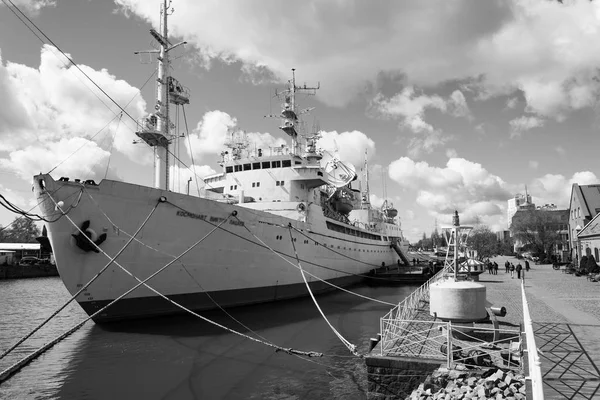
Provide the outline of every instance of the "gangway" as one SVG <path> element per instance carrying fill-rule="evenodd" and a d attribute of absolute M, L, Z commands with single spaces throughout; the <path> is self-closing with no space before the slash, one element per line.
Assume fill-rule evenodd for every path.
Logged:
<path fill-rule="evenodd" d="M 396 239 L 391 241 L 390 247 L 394 249 L 401 259 L 406 266 L 410 266 L 410 263 L 406 256 L 403 253 L 398 243 L 398 240 Z"/>

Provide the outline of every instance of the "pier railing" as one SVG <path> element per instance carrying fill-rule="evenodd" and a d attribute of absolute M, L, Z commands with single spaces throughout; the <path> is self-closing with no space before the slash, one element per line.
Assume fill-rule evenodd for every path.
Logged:
<path fill-rule="evenodd" d="M 532 320 L 530 315 L 528 303 L 525 291 L 525 281 L 524 278 L 521 282 L 524 328 L 527 348 L 529 381 L 531 381 L 532 393 L 532 400 L 544 400 L 542 375 L 541 372 L 541 364 L 536 345 L 533 331 Z"/>
<path fill-rule="evenodd" d="M 519 329 L 500 329 L 438 321 L 385 319 L 381 322 L 388 331 L 393 331 L 397 333 L 393 341 L 388 340 L 385 344 L 385 354 L 394 356 L 445 360 L 448 368 L 452 368 L 456 364 L 462 364 L 487 367 L 496 366 L 508 369 L 521 370 L 522 366 L 521 357 L 522 350 L 521 343 L 521 333 Z"/>
<path fill-rule="evenodd" d="M 419 311 L 423 304 L 429 300 L 429 289 L 431 284 L 444 279 L 446 272 L 446 268 L 443 268 L 420 287 L 413 292 L 385 315 L 380 319 L 380 331 L 382 336 L 381 345 L 381 354 L 383 354 L 389 346 L 392 346 L 398 336 L 403 330 L 406 321 L 412 320 Z M 388 323 L 395 320 L 398 323 Z"/>

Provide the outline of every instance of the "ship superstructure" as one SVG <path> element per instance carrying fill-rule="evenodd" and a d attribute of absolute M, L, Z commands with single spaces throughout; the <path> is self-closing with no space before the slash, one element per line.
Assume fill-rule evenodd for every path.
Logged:
<path fill-rule="evenodd" d="M 136 278 L 145 279 L 157 273 L 148 283 L 159 292 L 191 309 L 198 310 L 278 300 L 307 295 L 307 289 L 298 268 L 299 261 L 309 277 L 311 289 L 316 292 L 333 289 L 328 283 L 347 285 L 362 279 L 371 269 L 386 265 L 401 265 L 409 243 L 403 238 L 395 207 L 387 206 L 379 210 L 369 204 L 368 176 L 362 177 L 366 190 L 356 189 L 360 180 L 352 165 L 318 148 L 319 133 L 306 131 L 300 117 L 313 109 L 299 109 L 296 98 L 299 93 L 315 93 L 320 86 L 297 85 L 294 69 L 286 88 L 276 95 L 282 100 L 280 129 L 291 139 L 291 145 L 263 148 L 254 146 L 242 131 L 231 131 L 220 162 L 223 171 L 203 179 L 206 187 L 197 195 L 169 191 L 169 161 L 176 136 L 169 116 L 171 107 L 189 104 L 190 94 L 169 72 L 169 51 L 183 43 L 172 45 L 167 38 L 167 1 L 161 7 L 161 32 L 150 30 L 161 49 L 156 51 L 159 67 L 155 112 L 142 120 L 137 135 L 155 151 L 154 188 L 105 179 L 98 184 L 90 180 L 53 179 L 49 174 L 34 176 L 34 191 L 48 224 L 48 232 L 61 278 L 72 295 L 85 288 L 77 297 L 79 304 L 98 321 L 168 314 L 181 311 L 146 288 L 139 287 L 109 307 L 105 307 L 137 284 Z"/>

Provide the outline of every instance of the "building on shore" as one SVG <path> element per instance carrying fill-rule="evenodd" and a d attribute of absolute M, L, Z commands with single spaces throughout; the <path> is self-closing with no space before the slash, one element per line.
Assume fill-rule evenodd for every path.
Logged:
<path fill-rule="evenodd" d="M 0 243 L 0 254 L 7 253 L 4 261 L 8 264 L 14 264 L 18 263 L 21 258 L 25 256 L 32 256 L 40 258 L 43 256 L 40 243 Z M 8 255 L 10 252 L 10 258 Z M 0 264 L 4 264 L 1 261 Z"/>
<path fill-rule="evenodd" d="M 560 262 L 568 259 L 570 255 L 569 236 L 569 210 L 560 210 L 550 207 L 549 208 L 541 207 L 536 209 L 518 210 L 513 217 L 511 221 L 511 235 L 515 236 L 515 227 L 518 223 L 527 219 L 532 220 L 528 234 L 535 236 L 542 242 L 547 241 L 553 242 L 552 249 L 544 249 L 557 257 Z M 514 248 L 515 252 L 527 244 L 515 237 Z M 534 215 L 538 212 L 543 214 Z M 532 216 L 540 218 L 531 218 Z M 559 235 L 556 237 L 552 236 Z"/>
<path fill-rule="evenodd" d="M 500 231 L 497 231 L 496 233 L 496 237 L 498 241 L 504 242 L 509 240 L 510 238 L 510 231 L 508 230 L 504 230 Z"/>
<path fill-rule="evenodd" d="M 575 183 L 572 186 L 569 210 L 569 243 L 572 250 L 570 255 L 572 260 L 577 261 L 585 254 L 579 241 L 579 235 L 588 224 L 597 216 L 600 211 L 600 184 L 588 185 L 579 185 Z"/>
<path fill-rule="evenodd" d="M 577 244 L 580 250 L 580 255 L 589 257 L 593 256 L 595 261 L 598 262 L 600 254 L 599 255 L 600 243 L 600 213 L 597 213 L 593 219 L 581 229 L 577 236 Z"/>
<path fill-rule="evenodd" d="M 520 210 L 530 210 L 535 209 L 535 205 L 532 201 L 532 197 L 528 194 L 526 189 L 524 194 L 517 194 L 511 199 L 507 200 L 507 227 L 510 231 L 513 216 Z"/>

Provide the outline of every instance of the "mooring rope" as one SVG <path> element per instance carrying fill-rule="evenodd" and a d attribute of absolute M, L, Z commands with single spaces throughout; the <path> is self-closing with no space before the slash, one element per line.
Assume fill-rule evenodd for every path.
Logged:
<path fill-rule="evenodd" d="M 190 277 L 211 301 L 214 305 L 227 315 L 229 318 L 261 339 L 270 343 L 278 348 L 283 348 L 273 343 L 234 317 L 216 302 L 212 297 L 194 277 L 187 269 L 183 263 L 181 263 L 182 267 Z M 323 280 L 317 276 L 305 271 L 310 275 L 338 289 L 366 299 L 382 303 L 387 305 L 394 306 L 395 304 L 382 301 L 358 294 L 337 286 L 329 282 Z M 96 205 L 100 211 L 107 219 L 110 222 L 114 225 L 110 218 L 101 208 L 92 196 L 86 191 L 86 193 Z M 147 245 L 137 239 L 136 240 L 141 244 L 159 253 L 167 255 L 174 258 L 175 256 Z M 309 353 L 316 353 L 314 352 L 302 352 L 298 353 L 298 351 L 294 349 L 294 354 L 298 355 L 300 354 L 305 355 Z M 299 268 L 290 261 L 284 258 L 285 261 L 297 268 Z M 240 223 L 241 221 L 237 215 L 233 215 Z M 120 230 L 122 232 L 128 236 L 127 232 Z M 285 349 L 288 354 L 290 349 Z M 223 229 L 224 232 L 231 233 L 224 229 Z M 331 355 L 333 357 L 339 357 L 341 356 Z M 262 242 L 266 247 L 270 249 L 267 245 Z M 283 350 L 275 350 L 279 352 Z M 175 205 L 169 202 L 166 202 L 170 204 Z M 205 220 L 203 221 L 212 224 Z M 257 237 L 258 240 L 261 240 Z"/>
<path fill-rule="evenodd" d="M 48 349 L 77 330 L 82 326 L 90 319 L 101 312 L 132 291 L 140 285 L 138 285 L 95 313 L 76 325 L 47 344 L 39 348 L 28 356 L 22 359 L 5 370 L 0 375 L 0 383 L 6 380 Z M 26 337 L 6 352 L 3 356 L 7 354 L 38 330 L 76 297 L 80 293 L 96 279 L 113 263 L 120 266 L 115 260 L 125 249 L 131 242 L 135 236 L 133 236 L 123 248 L 118 253 L 115 257 L 111 257 L 97 246 L 94 242 L 89 241 L 106 256 L 110 259 L 109 263 L 97 274 L 79 291 L 65 304 L 49 318 L 39 326 Z M 148 221 L 150 217 L 154 212 L 160 202 L 155 206 L 142 225 L 135 233 L 136 236 Z M 80 233 L 85 234 L 67 214 L 63 214 L 77 229 Z M 57 203 L 57 207 L 62 210 Z"/>
<path fill-rule="evenodd" d="M 118 251 L 114 257 L 109 257 L 110 261 L 89 281 L 75 293 L 72 297 L 29 333 L 20 339 L 12 346 L 0 355 L 0 360 L 6 356 L 45 325 L 55 316 L 74 300 L 80 294 L 90 286 L 114 261 L 129 245 L 137 234 L 141 231 L 155 211 L 159 203 L 157 203 L 146 218 L 142 224 L 122 249 Z M 66 215 L 62 209 L 49 193 L 48 196 L 56 205 L 61 212 L 66 216 Z M 77 225 L 75 225 L 80 233 L 85 234 Z"/>
<path fill-rule="evenodd" d="M 291 222 L 289 228 L 290 239 L 292 244 L 297 263 L 303 279 L 309 293 L 317 309 L 325 321 L 334 333 L 342 342 L 348 349 L 352 353 L 357 356 L 360 356 L 356 349 L 356 346 L 351 343 L 342 336 L 333 326 L 323 312 L 318 303 L 314 295 L 306 278 L 305 274 L 298 256 L 292 233 Z"/>

